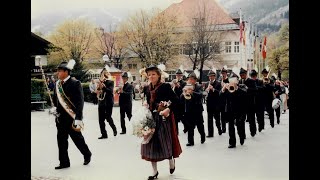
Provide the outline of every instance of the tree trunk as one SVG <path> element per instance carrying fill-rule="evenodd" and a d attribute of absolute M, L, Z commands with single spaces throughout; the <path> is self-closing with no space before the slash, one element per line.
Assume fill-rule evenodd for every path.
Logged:
<path fill-rule="evenodd" d="M 278 70 L 278 79 L 281 80 L 281 72 L 282 71 Z"/>
<path fill-rule="evenodd" d="M 204 62 L 204 58 L 203 56 L 200 62 L 201 64 L 200 63 L 200 68 L 199 72 L 200 70 L 200 74 L 199 77 L 200 75 L 199 79 L 199 83 L 202 84 L 202 80 L 203 68 Z"/>

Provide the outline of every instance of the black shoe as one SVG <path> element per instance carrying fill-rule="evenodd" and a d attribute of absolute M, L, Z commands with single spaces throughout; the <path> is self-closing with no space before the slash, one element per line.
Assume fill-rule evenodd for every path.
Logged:
<path fill-rule="evenodd" d="M 274 124 L 271 124 L 271 127 L 274 128 Z"/>
<path fill-rule="evenodd" d="M 119 134 L 126 134 L 126 132 L 122 132 Z"/>
<path fill-rule="evenodd" d="M 281 123 L 280 122 L 279 118 L 277 121 L 277 124 Z"/>
<path fill-rule="evenodd" d="M 117 131 L 114 131 L 113 135 L 114 134 L 115 137 L 117 135 Z"/>
<path fill-rule="evenodd" d="M 56 169 L 60 169 L 69 168 L 70 166 L 70 164 L 65 164 L 67 165 L 60 165 L 54 168 Z"/>
<path fill-rule="evenodd" d="M 172 170 L 170 167 L 170 174 L 174 174 L 173 173 L 175 170 L 175 159 L 173 159 L 174 161 L 174 168 Z"/>
<path fill-rule="evenodd" d="M 205 141 L 205 138 L 201 139 L 201 143 L 202 145 Z"/>
<path fill-rule="evenodd" d="M 263 128 L 259 128 L 258 131 L 261 132 Z"/>
<path fill-rule="evenodd" d="M 84 162 L 83 165 L 86 165 L 90 163 L 92 154 L 91 155 L 91 152 L 89 156 L 84 158 Z"/>
<path fill-rule="evenodd" d="M 209 135 L 205 136 L 208 138 L 215 137 L 213 135 Z"/>
<path fill-rule="evenodd" d="M 251 133 L 251 136 L 254 137 L 256 133 Z"/>
<path fill-rule="evenodd" d="M 97 139 L 105 139 L 109 137 L 107 136 L 106 136 L 103 135 Z"/>
<path fill-rule="evenodd" d="M 235 145 L 229 145 L 228 148 L 235 148 L 237 146 Z"/>
<path fill-rule="evenodd" d="M 245 140 L 244 138 L 240 138 L 240 144 L 243 145 Z"/>
<path fill-rule="evenodd" d="M 194 144 L 192 143 L 187 143 L 186 146 L 194 146 Z"/>
<path fill-rule="evenodd" d="M 222 133 L 222 130 L 218 130 L 218 134 L 221 135 L 222 135 L 223 131 Z"/>
<path fill-rule="evenodd" d="M 222 133 L 226 133 L 226 129 L 224 129 L 223 128 Z"/>
<path fill-rule="evenodd" d="M 157 179 L 159 172 L 158 174 L 158 170 L 157 173 L 153 176 L 149 176 L 148 179 L 149 180 Z"/>

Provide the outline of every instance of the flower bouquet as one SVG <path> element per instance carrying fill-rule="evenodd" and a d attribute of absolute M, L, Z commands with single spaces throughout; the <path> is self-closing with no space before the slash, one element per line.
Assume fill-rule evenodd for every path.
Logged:
<path fill-rule="evenodd" d="M 144 115 L 142 119 L 137 121 L 134 121 L 133 124 L 133 135 L 134 135 L 140 138 L 143 138 L 142 143 L 142 144 L 146 144 L 149 143 L 150 139 L 151 139 L 155 131 L 156 123 L 153 118 L 151 111 L 146 107 L 143 107 Z"/>

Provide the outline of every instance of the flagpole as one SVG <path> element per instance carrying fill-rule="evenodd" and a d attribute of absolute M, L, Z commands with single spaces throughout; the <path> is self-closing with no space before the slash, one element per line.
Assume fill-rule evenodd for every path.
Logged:
<path fill-rule="evenodd" d="M 241 40 L 240 38 L 240 44 L 239 42 L 241 52 L 240 53 L 240 64 L 239 62 L 238 67 L 239 65 L 241 66 L 237 68 L 240 68 L 241 67 L 243 63 L 242 60 L 242 56 L 243 48 L 242 44 L 243 40 L 243 37 L 241 33 L 240 35 L 242 38 Z M 239 26 L 240 28 L 240 33 L 244 32 L 242 30 L 241 32 L 241 28 L 243 28 L 242 20 L 242 16 L 241 9 L 240 7 L 240 21 Z"/>

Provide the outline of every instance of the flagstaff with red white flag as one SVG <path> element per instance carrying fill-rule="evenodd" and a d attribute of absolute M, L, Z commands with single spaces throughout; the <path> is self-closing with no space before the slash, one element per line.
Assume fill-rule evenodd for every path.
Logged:
<path fill-rule="evenodd" d="M 267 44 L 267 38 L 265 35 L 264 40 L 262 47 L 262 53 L 263 63 L 263 67 L 265 67 L 266 63 L 265 61 L 266 57 L 266 52 L 267 54 L 266 50 L 267 52 L 266 42 Z"/>

